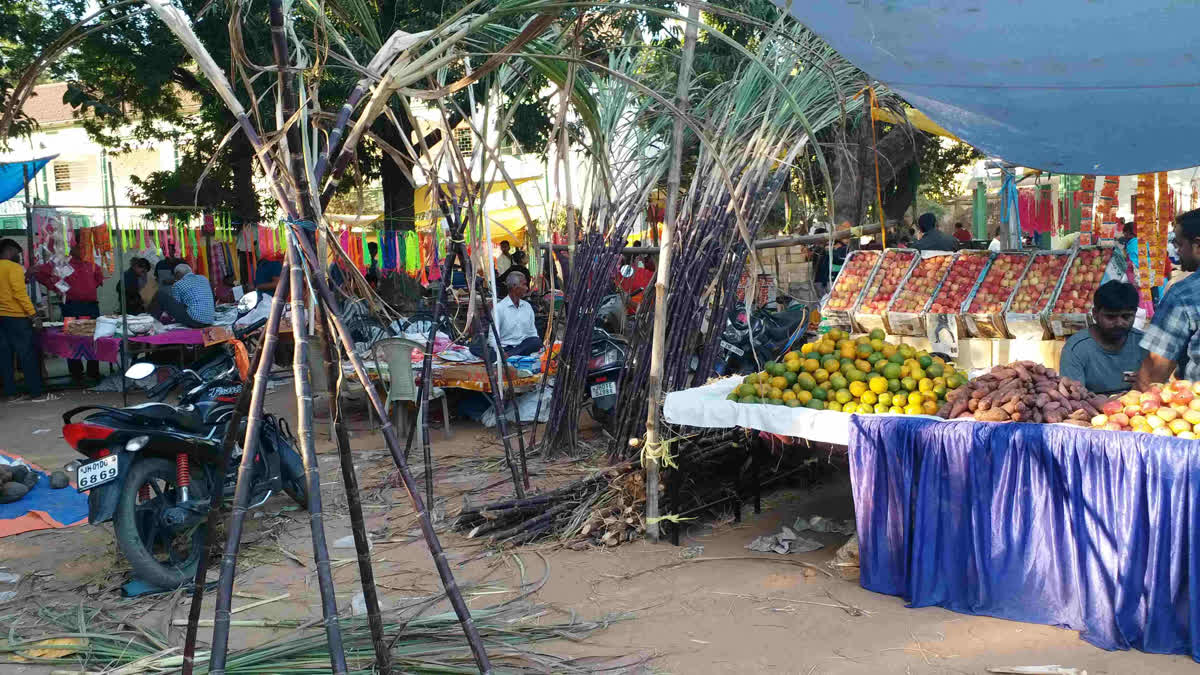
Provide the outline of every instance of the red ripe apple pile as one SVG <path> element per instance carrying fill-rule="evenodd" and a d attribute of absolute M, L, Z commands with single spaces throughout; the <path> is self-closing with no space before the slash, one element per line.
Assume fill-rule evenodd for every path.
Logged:
<path fill-rule="evenodd" d="M 961 252 L 957 254 L 947 277 L 934 300 L 930 310 L 934 313 L 949 314 L 956 314 L 960 312 L 962 304 L 971 290 L 989 259 L 990 254 L 983 251 L 977 252 Z"/>
<path fill-rule="evenodd" d="M 941 255 L 923 259 L 917 264 L 905 285 L 897 294 L 892 306 L 893 311 L 914 313 L 921 312 L 941 281 L 952 259 L 951 255 Z"/>
<path fill-rule="evenodd" d="M 1028 261 L 1028 255 L 1013 253 L 1002 253 L 996 257 L 977 291 L 967 313 L 995 314 L 1001 312 L 1010 295 L 1013 293 L 1016 283 Z"/>
<path fill-rule="evenodd" d="M 879 258 L 880 253 L 876 251 L 861 251 L 854 253 L 843 266 L 837 277 L 830 299 L 825 309 L 844 310 L 849 310 L 865 285 L 873 267 Z"/>
<path fill-rule="evenodd" d="M 1064 282 L 1053 309 L 1053 313 L 1087 313 L 1091 311 L 1095 291 L 1099 286 L 1112 253 L 1110 249 L 1104 248 L 1079 250 Z"/>
<path fill-rule="evenodd" d="M 1010 313 L 1037 313 L 1044 309 L 1057 285 L 1069 256 L 1049 254 L 1047 255 L 1036 255 L 1020 286 L 1016 291 L 1010 306 Z"/>
<path fill-rule="evenodd" d="M 1165 385 L 1152 385 L 1147 392 L 1133 390 L 1103 405 L 1100 414 L 1092 418 L 1091 425 L 1095 428 L 1141 432 L 1187 439 L 1196 439 L 1200 433 L 1200 381 L 1175 380 Z"/>
<path fill-rule="evenodd" d="M 884 258 L 861 307 L 862 313 L 878 315 L 884 312 L 917 253 L 906 250 L 886 250 Z"/>

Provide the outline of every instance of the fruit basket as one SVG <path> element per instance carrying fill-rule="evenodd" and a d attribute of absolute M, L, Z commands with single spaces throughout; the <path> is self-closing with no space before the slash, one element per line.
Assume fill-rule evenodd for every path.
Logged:
<path fill-rule="evenodd" d="M 1073 255 L 1072 251 L 1039 251 L 1034 254 L 1031 262 L 1019 280 L 1016 288 L 1004 309 L 1004 322 L 1009 334 L 1019 339 L 1041 340 L 1047 338 L 1048 328 L 1046 315 L 1055 291 L 1069 266 Z"/>
<path fill-rule="evenodd" d="M 1084 246 L 1077 249 L 1067 270 L 1056 288 L 1047 317 L 1048 327 L 1055 338 L 1065 338 L 1088 326 L 1095 291 L 1104 281 L 1113 280 L 1129 281 L 1127 272 L 1128 266 L 1122 250 L 1104 246 Z"/>
<path fill-rule="evenodd" d="M 988 268 L 977 282 L 968 299 L 962 306 L 962 322 L 968 336 L 978 338 L 1005 338 L 1009 335 L 1004 323 L 1004 312 L 1009 300 L 1015 293 L 1017 283 L 1032 261 L 1033 256 L 1028 252 L 1010 251 L 996 254 Z"/>
<path fill-rule="evenodd" d="M 901 284 L 920 259 L 920 253 L 913 249 L 886 249 L 856 307 L 852 313 L 854 324 L 860 332 L 868 332 L 878 329 L 887 331 L 884 319 L 889 304 Z"/>
<path fill-rule="evenodd" d="M 926 337 L 925 317 L 934 297 L 949 274 L 955 257 L 953 254 L 939 252 L 922 258 L 910 269 L 887 307 L 887 332 L 893 335 L 913 337 Z"/>
<path fill-rule="evenodd" d="M 845 260 L 827 300 L 820 309 L 821 315 L 829 325 L 848 329 L 852 328 L 851 313 L 868 287 L 883 255 L 878 251 L 866 251 L 858 250 L 850 253 Z"/>

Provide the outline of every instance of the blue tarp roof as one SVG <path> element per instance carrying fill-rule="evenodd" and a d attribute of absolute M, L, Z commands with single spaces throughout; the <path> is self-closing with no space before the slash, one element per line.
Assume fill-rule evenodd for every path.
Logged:
<path fill-rule="evenodd" d="M 32 180 L 45 165 L 57 155 L 22 162 L 0 163 L 0 203 L 3 203 L 23 191 L 26 179 Z"/>
<path fill-rule="evenodd" d="M 1193 0 L 1059 0 L 1034 2 L 1013 0 L 792 0 L 790 11 L 859 68 L 888 86 L 949 131 L 988 154 L 1020 165 L 1057 172 L 1124 175 L 1200 165 L 1200 45 L 1196 31 L 1200 23 L 1200 3 Z"/>

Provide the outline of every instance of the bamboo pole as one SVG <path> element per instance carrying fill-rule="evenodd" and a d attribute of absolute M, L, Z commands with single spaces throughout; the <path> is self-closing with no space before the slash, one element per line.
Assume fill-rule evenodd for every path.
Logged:
<path fill-rule="evenodd" d="M 646 532 L 651 540 L 657 542 L 659 537 L 659 464 L 656 454 L 661 448 L 659 429 L 660 405 L 662 387 L 665 334 L 667 307 L 667 290 L 670 279 L 672 247 L 677 214 L 676 204 L 680 184 L 683 143 L 683 119 L 677 115 L 674 120 L 672 133 L 673 155 L 669 170 L 664 220 L 661 232 L 661 250 L 655 285 L 655 307 L 649 376 L 649 390 L 646 426 Z M 684 45 L 676 93 L 676 105 L 679 110 L 687 109 L 691 70 L 697 38 L 698 7 L 691 3 L 688 10 L 689 20 L 685 28 Z"/>
<path fill-rule="evenodd" d="M 340 317 L 336 300 L 318 269 L 311 276 L 320 301 L 326 305 L 338 336 L 358 379 L 364 386 L 368 400 L 382 422 L 380 430 L 418 517 L 418 521 L 448 599 L 462 627 L 479 671 L 485 675 L 492 672 L 491 665 L 482 641 L 432 524 L 428 511 L 402 452 L 396 431 L 376 390 L 370 383 L 369 376 L 362 361 L 354 351 L 351 337 Z M 302 260 L 311 267 L 317 264 L 314 251 L 305 238 L 299 237 L 295 239 L 302 250 Z"/>
<path fill-rule="evenodd" d="M 214 617 L 209 670 L 211 675 L 225 675 L 233 588 L 238 550 L 252 482 L 253 460 L 259 449 L 259 431 L 262 421 L 265 394 L 278 337 L 278 331 L 286 294 L 280 291 L 273 298 L 254 378 L 253 389 L 242 447 L 243 451 L 238 473 L 226 543 L 221 562 Z M 286 262 L 281 274 L 280 289 L 286 291 L 290 282 L 284 284 L 282 280 L 289 272 Z"/>
<path fill-rule="evenodd" d="M 312 399 L 304 298 L 304 270 L 301 265 L 295 243 L 289 241 L 288 252 L 291 280 L 291 318 L 294 338 L 293 367 L 298 423 L 298 440 L 305 470 L 306 488 L 311 537 L 331 666 L 334 673 L 344 674 L 347 669 L 340 628 L 332 572 L 323 523 L 323 514 L 318 462 L 315 454 L 312 409 Z M 292 228 L 289 239 L 301 238 L 302 233 Z"/>
<path fill-rule="evenodd" d="M 222 443 L 216 475 L 221 486 L 210 498 L 211 502 L 208 515 L 203 549 L 204 553 L 200 558 L 193 582 L 192 596 L 184 642 L 182 675 L 193 675 L 195 648 L 208 568 L 208 552 L 216 532 L 223 503 L 223 483 L 228 467 L 228 461 L 242 421 L 250 409 L 252 389 L 248 382 L 244 382 L 233 413 L 228 421 Z M 274 295 L 286 297 L 290 281 L 289 275 L 281 274 Z M 261 341 L 252 362 L 255 369 L 263 353 L 263 344 Z M 276 308 L 272 302 L 272 312 Z M 282 313 L 282 303 L 278 309 Z"/>

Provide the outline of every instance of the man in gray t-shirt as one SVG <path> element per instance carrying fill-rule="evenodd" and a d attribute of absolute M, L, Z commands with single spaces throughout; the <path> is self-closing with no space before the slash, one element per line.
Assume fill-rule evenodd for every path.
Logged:
<path fill-rule="evenodd" d="M 1138 370 L 1146 353 L 1140 346 L 1142 333 L 1132 329 L 1138 305 L 1138 291 L 1133 285 L 1114 280 L 1104 284 L 1095 292 L 1092 313 L 1093 325 L 1077 333 L 1066 341 L 1060 359 L 1060 375 L 1082 382 L 1090 392 L 1100 394 L 1109 394 L 1127 391 L 1132 387 L 1132 374 Z"/>

